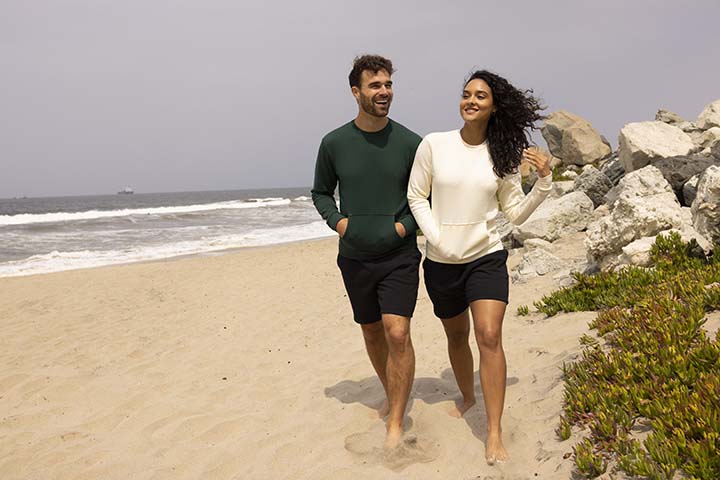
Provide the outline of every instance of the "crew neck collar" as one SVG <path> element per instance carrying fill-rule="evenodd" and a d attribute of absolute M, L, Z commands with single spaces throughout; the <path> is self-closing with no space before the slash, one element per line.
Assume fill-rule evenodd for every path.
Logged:
<path fill-rule="evenodd" d="M 487 136 L 486 138 L 481 144 L 475 145 L 469 144 L 462 138 L 462 134 L 459 128 L 457 131 L 456 129 L 457 135 L 464 146 L 469 149 L 474 150 L 478 149 L 487 148 Z"/>
<path fill-rule="evenodd" d="M 356 125 L 354 118 L 351 122 L 353 128 L 358 131 L 366 135 L 374 135 L 383 133 L 387 131 L 390 127 L 393 121 L 392 120 L 388 118 L 388 121 L 386 125 L 381 129 L 377 131 L 371 131 L 373 132 L 363 130 L 359 127 Z"/>

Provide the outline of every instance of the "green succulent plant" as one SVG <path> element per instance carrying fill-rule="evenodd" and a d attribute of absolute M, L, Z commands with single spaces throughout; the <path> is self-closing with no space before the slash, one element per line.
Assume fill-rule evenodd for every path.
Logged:
<path fill-rule="evenodd" d="M 589 326 L 597 330 L 600 340 L 585 334 L 580 340 L 583 350 L 578 362 L 563 365 L 564 407 L 556 433 L 562 441 L 571 437 L 573 425 L 587 429 L 589 435 L 575 447 L 575 463 L 579 473 L 591 479 L 600 475 L 611 465 L 629 475 L 653 479 L 671 479 L 679 469 L 690 479 L 720 479 L 720 331 L 710 339 L 703 328 L 706 312 L 720 309 L 720 245 L 716 245 L 712 255 L 705 256 L 695 242 L 683 243 L 677 234 L 658 236 L 651 252 L 651 268 L 630 267 L 622 270 L 591 275 L 575 274 L 575 284 L 545 297 L 534 306 L 549 316 L 564 311 L 595 310 L 599 313 Z M 640 423 L 651 430 L 643 443 L 631 438 L 632 431 Z"/>

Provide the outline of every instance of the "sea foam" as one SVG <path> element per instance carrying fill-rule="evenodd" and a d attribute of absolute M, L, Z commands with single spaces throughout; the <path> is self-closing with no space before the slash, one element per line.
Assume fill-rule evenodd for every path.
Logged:
<path fill-rule="evenodd" d="M 77 212 L 65 212 L 34 214 L 0 215 L 0 226 L 73 221 L 139 215 L 159 215 L 181 213 L 187 213 L 218 210 L 232 210 L 271 207 L 289 205 L 292 200 L 285 198 L 259 198 L 246 201 L 232 201 L 193 205 L 143 208 L 108 210 L 92 210 Z"/>

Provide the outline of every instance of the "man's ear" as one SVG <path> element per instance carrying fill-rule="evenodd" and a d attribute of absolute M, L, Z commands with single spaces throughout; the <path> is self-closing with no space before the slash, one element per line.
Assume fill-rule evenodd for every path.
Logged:
<path fill-rule="evenodd" d="M 359 100 L 360 95 L 360 91 L 358 87 L 356 86 L 352 86 L 351 89 L 351 91 L 352 95 L 357 99 L 355 100 Z"/>

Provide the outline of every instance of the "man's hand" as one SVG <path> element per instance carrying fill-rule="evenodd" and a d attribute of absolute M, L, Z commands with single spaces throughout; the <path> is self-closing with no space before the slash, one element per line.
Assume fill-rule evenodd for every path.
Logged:
<path fill-rule="evenodd" d="M 404 238 L 406 235 L 406 231 L 403 224 L 399 222 L 395 222 L 395 229 L 399 237 Z"/>
<path fill-rule="evenodd" d="M 348 218 L 341 218 L 336 225 L 336 230 L 340 237 L 341 238 L 343 238 L 345 234 L 347 228 L 348 222 Z"/>

